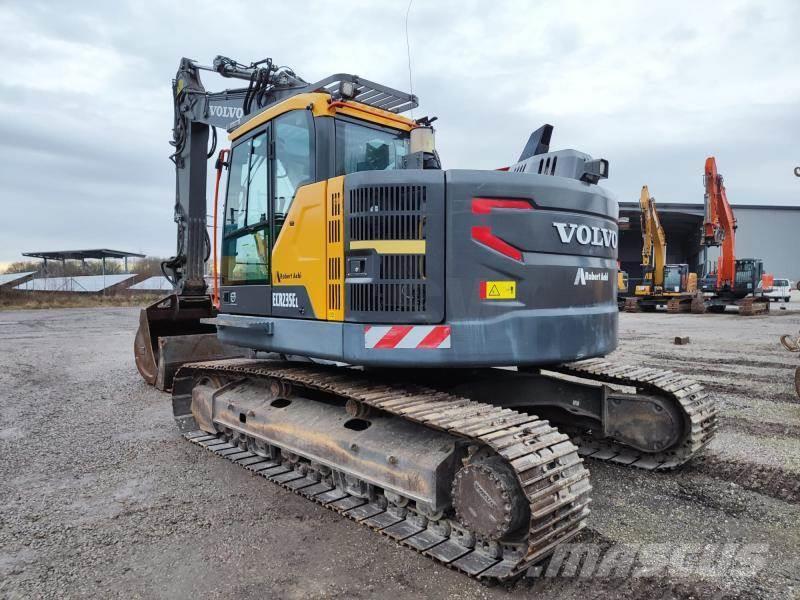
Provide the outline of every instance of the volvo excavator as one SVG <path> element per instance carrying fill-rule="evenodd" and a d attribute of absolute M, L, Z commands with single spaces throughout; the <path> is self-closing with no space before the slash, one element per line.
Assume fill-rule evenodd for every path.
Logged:
<path fill-rule="evenodd" d="M 727 199 L 723 176 L 718 172 L 714 156 L 706 158 L 704 170 L 704 180 L 705 192 L 704 196 L 705 214 L 703 226 L 702 246 L 720 246 L 720 253 L 716 267 L 701 280 L 700 288 L 705 295 L 703 306 L 696 303 L 692 307 L 692 312 L 724 312 L 727 306 L 737 306 L 740 315 L 747 316 L 769 312 L 770 304 L 759 285 L 765 276 L 763 260 L 755 258 L 736 259 L 735 236 L 737 225 L 732 208 Z"/>
<path fill-rule="evenodd" d="M 640 195 L 641 225 L 643 241 L 642 252 L 643 282 L 635 287 L 634 295 L 626 298 L 625 307 L 626 312 L 653 311 L 665 304 L 669 313 L 688 312 L 697 294 L 697 274 L 690 271 L 689 264 L 666 264 L 667 252 L 666 236 L 658 215 L 655 199 L 651 197 L 647 186 L 643 186 Z"/>
<path fill-rule="evenodd" d="M 551 126 L 533 132 L 517 164 L 507 170 L 443 170 L 434 143 L 433 118 L 403 116 L 418 104 L 417 97 L 354 75 L 336 74 L 311 84 L 268 59 L 247 65 L 219 56 L 208 66 L 183 58 L 174 81 L 177 254 L 162 266 L 176 288 L 172 295 L 143 310 L 135 347 L 136 363 L 145 380 L 171 392 L 174 417 L 181 434 L 192 443 L 470 576 L 501 581 L 518 576 L 580 532 L 589 513 L 591 484 L 582 456 L 653 470 L 675 469 L 707 445 L 716 430 L 716 407 L 702 386 L 679 373 L 603 360 L 617 345 L 616 269 L 618 208 L 614 197 L 597 183 L 608 175 L 608 162 L 573 150 L 549 151 Z M 218 127 L 228 129 L 231 148 L 216 159 L 217 175 L 227 169 L 227 190 L 211 231 L 221 236 L 219 287 L 211 294 L 202 275 L 214 245 L 206 229 L 206 177 Z M 201 83 L 202 70 L 244 82 L 237 88 L 210 94 Z"/>

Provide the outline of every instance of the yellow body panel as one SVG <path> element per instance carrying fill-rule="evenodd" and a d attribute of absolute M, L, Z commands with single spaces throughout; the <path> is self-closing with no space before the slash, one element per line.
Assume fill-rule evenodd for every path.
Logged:
<path fill-rule="evenodd" d="M 426 254 L 426 244 L 425 240 L 360 240 L 358 241 L 351 241 L 349 245 L 350 250 L 373 249 L 380 254 Z"/>
<path fill-rule="evenodd" d="M 327 306 L 326 319 L 332 321 L 344 321 L 344 224 L 343 220 L 344 204 L 344 176 L 329 179 L 327 184 L 326 205 L 327 231 L 326 241 L 327 277 Z"/>
<path fill-rule="evenodd" d="M 407 131 L 415 127 L 415 122 L 403 116 L 353 101 L 345 102 L 338 102 L 334 105 L 330 103 L 331 98 L 329 94 L 318 92 L 311 92 L 297 95 L 287 99 L 255 115 L 250 119 L 239 126 L 229 134 L 229 140 L 233 141 L 265 123 L 280 115 L 293 110 L 310 108 L 314 116 L 332 116 L 339 113 L 394 128 Z"/>
<path fill-rule="evenodd" d="M 326 290 L 326 219 L 327 181 L 304 185 L 299 188 L 273 248 L 272 259 L 272 275 L 273 289 L 278 292 L 285 286 L 305 286 L 315 317 L 324 319 L 327 313 Z M 295 273 L 300 276 L 282 282 L 277 273 Z"/>

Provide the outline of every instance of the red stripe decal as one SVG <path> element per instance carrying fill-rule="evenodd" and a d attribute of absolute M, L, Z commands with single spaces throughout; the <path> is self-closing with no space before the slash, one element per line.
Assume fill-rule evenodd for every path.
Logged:
<path fill-rule="evenodd" d="M 487 298 L 486 285 L 486 281 L 480 281 L 479 284 L 479 295 L 480 299 L 485 299 Z"/>
<path fill-rule="evenodd" d="M 438 348 L 441 343 L 450 335 L 450 326 L 436 326 L 417 346 L 417 348 Z"/>
<path fill-rule="evenodd" d="M 518 249 L 496 236 L 492 234 L 490 227 L 486 226 L 472 226 L 471 235 L 473 239 L 490 248 L 500 253 L 517 261 L 522 262 L 522 252 Z"/>
<path fill-rule="evenodd" d="M 374 348 L 393 348 L 411 331 L 412 327 L 411 325 L 405 325 L 403 326 L 392 326 L 388 332 L 377 342 Z"/>
<path fill-rule="evenodd" d="M 364 331 L 366 333 L 370 331 L 371 330 L 371 326 L 370 325 L 366 325 Z"/>
<path fill-rule="evenodd" d="M 475 214 L 489 214 L 493 208 L 505 209 L 532 210 L 533 208 L 531 204 L 525 200 L 513 199 L 481 198 L 473 198 L 472 203 L 472 212 Z"/>

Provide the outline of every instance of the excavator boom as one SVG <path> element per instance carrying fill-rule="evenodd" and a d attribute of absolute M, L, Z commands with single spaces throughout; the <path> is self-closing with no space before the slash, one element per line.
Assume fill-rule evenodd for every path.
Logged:
<path fill-rule="evenodd" d="M 736 267 L 735 246 L 735 235 L 737 224 L 731 207 L 727 199 L 723 178 L 718 172 L 715 157 L 707 157 L 705 164 L 704 178 L 705 192 L 705 217 L 703 227 L 703 245 L 720 245 L 721 249 L 717 267 L 717 288 L 721 289 L 726 286 L 733 286 L 735 278 Z"/>
<path fill-rule="evenodd" d="M 642 256 L 642 264 L 646 272 L 645 278 L 649 272 L 653 287 L 657 290 L 663 287 L 664 279 L 664 268 L 666 264 L 666 237 L 656 209 L 655 198 L 651 197 L 647 186 L 643 186 L 640 197 L 640 203 L 643 239 Z"/>

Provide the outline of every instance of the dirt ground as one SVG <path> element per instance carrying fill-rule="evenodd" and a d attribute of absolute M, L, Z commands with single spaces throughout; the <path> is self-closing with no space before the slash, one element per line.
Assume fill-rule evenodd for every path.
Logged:
<path fill-rule="evenodd" d="M 693 571 L 632 577 L 535 577 L 507 586 L 486 586 L 445 568 L 326 509 L 294 495 L 181 439 L 173 426 L 168 397 L 141 382 L 131 356 L 138 311 L 129 307 L 0 312 L 0 597 L 253 598 L 607 598 L 796 598 L 800 593 L 800 406 L 792 388 L 793 371 L 800 359 L 779 347 L 778 335 L 800 331 L 800 304 L 794 302 L 768 316 L 621 314 L 619 360 L 682 370 L 705 383 L 721 404 L 721 430 L 704 456 L 676 473 L 654 474 L 587 460 L 594 486 L 592 513 L 579 541 L 606 547 L 635 544 L 708 545 L 761 544 L 761 562 L 754 560 L 750 574 Z M 689 346 L 672 345 L 678 334 L 692 337 Z"/>

